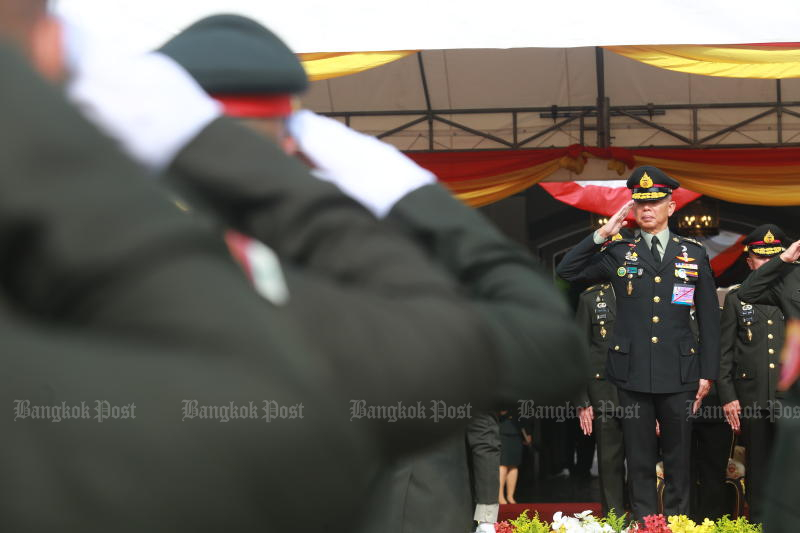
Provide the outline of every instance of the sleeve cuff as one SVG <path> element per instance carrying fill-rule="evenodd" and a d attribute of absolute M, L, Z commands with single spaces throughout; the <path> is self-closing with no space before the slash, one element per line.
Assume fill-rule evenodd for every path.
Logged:
<path fill-rule="evenodd" d="M 496 523 L 499 512 L 499 503 L 494 504 L 477 504 L 474 516 L 474 520 L 479 523 Z"/>
<path fill-rule="evenodd" d="M 602 244 L 604 243 L 606 239 L 602 238 L 599 234 L 599 230 L 595 230 L 593 234 L 593 242 L 598 245 Z"/>

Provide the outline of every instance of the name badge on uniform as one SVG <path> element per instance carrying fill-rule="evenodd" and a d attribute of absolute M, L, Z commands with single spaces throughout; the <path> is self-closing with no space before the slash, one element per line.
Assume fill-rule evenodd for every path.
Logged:
<path fill-rule="evenodd" d="M 694 303 L 694 297 L 695 289 L 694 285 L 674 283 L 671 303 L 681 305 L 692 306 Z"/>

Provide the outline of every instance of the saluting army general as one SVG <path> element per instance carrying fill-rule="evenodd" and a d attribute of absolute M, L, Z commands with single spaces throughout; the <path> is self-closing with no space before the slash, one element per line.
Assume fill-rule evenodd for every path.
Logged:
<path fill-rule="evenodd" d="M 656 421 L 660 423 L 666 482 L 665 515 L 687 514 L 689 510 L 691 425 L 687 410 L 697 410 L 719 372 L 719 311 L 713 276 L 706 251 L 697 241 L 671 233 L 667 223 L 676 206 L 670 195 L 680 184 L 656 167 L 647 166 L 634 169 L 626 185 L 632 190 L 632 199 L 602 227 L 586 238 L 566 254 L 557 271 L 567 281 L 590 280 L 609 280 L 617 297 L 617 315 L 607 360 L 607 378 L 618 387 L 620 403 L 635 414 L 622 419 L 633 514 L 636 520 L 657 512 L 656 475 L 657 450 Z M 607 241 L 626 224 L 624 219 L 632 208 L 641 232 L 638 238 Z M 690 311 L 692 304 L 696 307 L 700 340 L 692 333 Z"/>
<path fill-rule="evenodd" d="M 746 493 L 752 521 L 760 522 L 763 518 L 762 499 L 766 481 L 767 464 L 773 448 L 776 426 L 776 401 L 784 397 L 778 389 L 781 350 L 783 345 L 785 328 L 784 316 L 780 309 L 771 305 L 749 303 L 741 299 L 737 284 L 727 294 L 722 315 L 721 340 L 722 357 L 718 388 L 727 421 L 735 431 L 741 430 L 746 453 Z M 783 253 L 788 242 L 782 230 L 773 224 L 763 224 L 745 238 L 745 251 L 749 268 L 755 271 L 772 258 Z"/>
<path fill-rule="evenodd" d="M 580 411 L 581 428 L 586 435 L 594 434 L 596 439 L 598 467 L 602 509 L 604 516 L 613 508 L 618 515 L 624 511 L 624 489 L 625 485 L 624 444 L 621 418 L 618 413 L 619 399 L 616 385 L 606 379 L 606 363 L 609 341 L 613 332 L 616 313 L 616 299 L 613 288 L 610 283 L 591 286 L 580 295 L 576 319 L 581 330 L 588 337 L 590 349 L 591 380 L 579 405 L 589 405 Z"/>

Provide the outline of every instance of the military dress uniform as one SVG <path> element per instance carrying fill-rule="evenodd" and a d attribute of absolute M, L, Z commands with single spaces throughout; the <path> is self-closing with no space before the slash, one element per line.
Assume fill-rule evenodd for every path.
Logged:
<path fill-rule="evenodd" d="M 742 409 L 741 423 L 743 443 L 746 448 L 745 464 L 746 470 L 746 493 L 752 519 L 761 519 L 761 500 L 775 433 L 774 409 L 778 406 L 775 401 L 784 397 L 777 389 L 780 367 L 780 355 L 783 344 L 785 329 L 784 314 L 775 306 L 745 303 L 738 297 L 738 285 L 733 287 L 726 297 L 723 311 L 721 335 L 722 357 L 718 388 L 723 405 L 738 400 Z"/>
<path fill-rule="evenodd" d="M 786 533 L 796 531 L 800 513 L 798 509 L 797 488 L 800 484 L 800 469 L 797 458 L 797 451 L 800 446 L 800 419 L 782 416 L 778 421 L 777 433 L 770 458 L 761 514 L 764 520 L 765 530 L 771 533 Z M 783 262 L 779 252 L 769 261 L 750 273 L 737 292 L 738 299 L 754 305 L 775 305 L 787 319 L 800 319 L 800 264 Z M 796 382 L 786 393 L 782 405 L 785 413 L 800 405 L 800 391 Z M 790 241 L 775 243 L 781 238 L 773 233 L 770 237 L 765 235 L 758 247 L 767 249 L 788 247 Z"/>
<path fill-rule="evenodd" d="M 594 413 L 593 432 L 596 441 L 599 478 L 603 514 L 607 514 L 613 508 L 618 515 L 624 511 L 625 470 L 624 461 L 624 444 L 621 419 L 618 413 L 619 399 L 616 385 L 606 379 L 606 362 L 610 339 L 613 333 L 616 313 L 616 300 L 613 287 L 607 283 L 591 286 L 580 295 L 577 312 L 577 322 L 581 330 L 589 340 L 590 348 L 591 380 L 579 405 L 591 404 Z"/>
<path fill-rule="evenodd" d="M 660 260 L 654 257 L 643 236 L 598 243 L 595 235 L 590 235 L 568 252 L 556 270 L 567 281 L 604 280 L 610 283 L 617 298 L 617 313 L 614 331 L 610 338 L 607 365 L 607 378 L 618 387 L 622 407 L 638 410 L 637 417 L 624 417 L 623 426 L 633 513 L 638 520 L 657 511 L 656 477 L 657 446 L 654 428 L 657 419 L 661 426 L 666 478 L 665 513 L 686 515 L 689 511 L 691 423 L 687 415 L 701 379 L 716 380 L 719 369 L 719 310 L 714 281 L 707 254 L 700 242 L 670 232 Z M 632 197 L 639 202 L 665 198 L 679 184 L 654 167 L 638 167 L 628 180 L 628 187 L 634 190 Z M 693 304 L 696 308 L 700 335 L 699 339 L 692 333 L 690 311 Z"/>

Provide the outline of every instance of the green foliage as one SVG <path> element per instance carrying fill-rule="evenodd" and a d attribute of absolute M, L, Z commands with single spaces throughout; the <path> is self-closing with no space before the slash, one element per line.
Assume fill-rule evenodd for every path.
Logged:
<path fill-rule="evenodd" d="M 716 522 L 714 533 L 763 533 L 762 524 L 750 524 L 745 517 L 740 517 L 735 520 L 731 520 L 727 514 Z"/>
<path fill-rule="evenodd" d="M 550 533 L 551 531 L 549 523 L 541 521 L 537 512 L 533 518 L 528 518 L 528 512 L 526 509 L 517 519 L 509 520 L 510 523 L 513 527 L 515 533 Z"/>
<path fill-rule="evenodd" d="M 599 522 L 609 525 L 613 529 L 615 533 L 621 533 L 625 529 L 627 520 L 627 514 L 623 513 L 618 516 L 613 508 L 610 509 L 605 518 Z"/>

